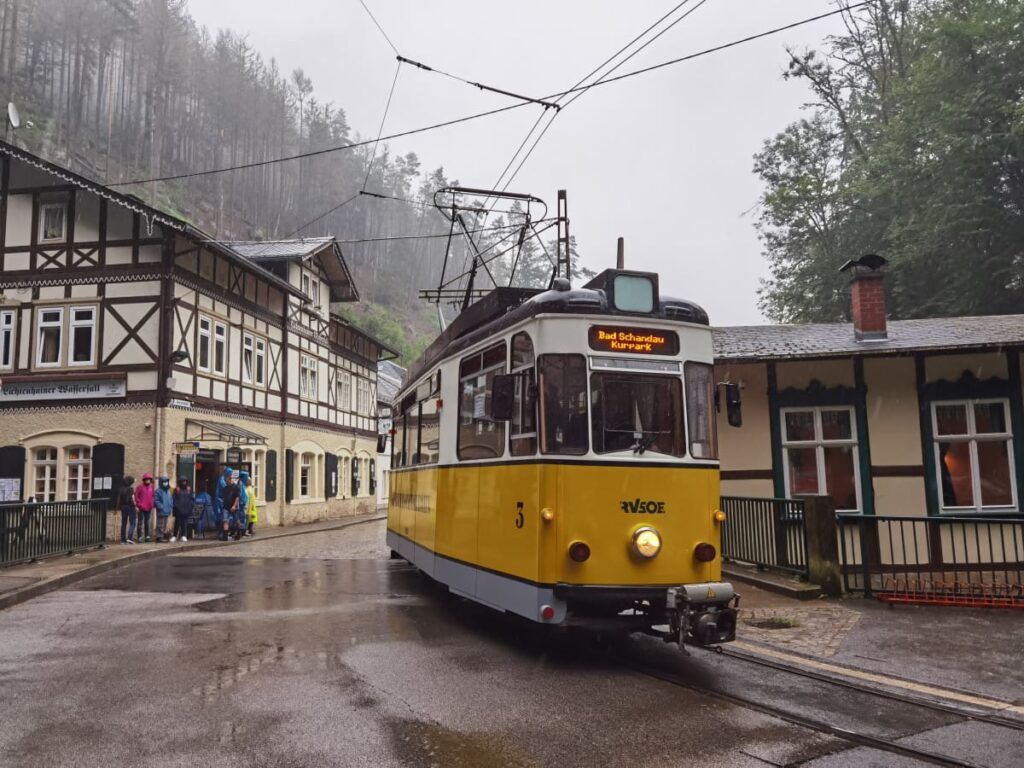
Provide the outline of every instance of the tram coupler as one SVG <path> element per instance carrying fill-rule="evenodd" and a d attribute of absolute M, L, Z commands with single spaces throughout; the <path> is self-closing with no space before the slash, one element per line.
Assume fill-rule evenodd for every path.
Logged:
<path fill-rule="evenodd" d="M 691 584 L 667 588 L 666 607 L 670 622 L 670 633 L 666 639 L 676 642 L 681 650 L 686 653 L 685 644 L 705 647 L 735 640 L 739 597 L 729 583 L 718 582 L 712 583 Z"/>

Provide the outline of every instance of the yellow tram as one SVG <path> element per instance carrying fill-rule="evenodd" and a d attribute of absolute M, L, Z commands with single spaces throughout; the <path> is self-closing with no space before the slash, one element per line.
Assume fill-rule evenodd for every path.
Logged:
<path fill-rule="evenodd" d="M 651 632 L 677 642 L 708 645 L 735 639 L 736 599 L 732 585 L 721 581 L 719 487 L 716 422 L 719 388 L 713 379 L 711 334 L 706 313 L 694 303 L 659 296 L 657 274 L 609 269 L 578 290 L 560 277 L 545 291 L 500 287 L 466 309 L 411 368 L 395 403 L 387 542 L 393 552 L 457 594 L 543 624 L 578 625 Z M 739 420 L 738 388 L 730 384 L 724 390 L 731 424 Z"/>

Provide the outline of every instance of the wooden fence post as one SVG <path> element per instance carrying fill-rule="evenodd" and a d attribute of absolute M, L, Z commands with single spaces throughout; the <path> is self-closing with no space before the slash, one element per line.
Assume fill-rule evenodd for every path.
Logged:
<path fill-rule="evenodd" d="M 833 500 L 827 496 L 803 496 L 805 538 L 807 553 L 808 579 L 812 583 L 820 586 L 824 594 L 835 597 L 842 594 L 841 564 L 839 559 L 836 514 Z"/>

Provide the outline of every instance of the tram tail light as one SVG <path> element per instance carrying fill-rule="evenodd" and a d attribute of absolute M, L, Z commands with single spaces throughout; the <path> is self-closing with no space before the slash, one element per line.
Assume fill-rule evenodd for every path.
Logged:
<path fill-rule="evenodd" d="M 545 621 L 549 621 L 553 619 L 555 615 L 555 609 L 550 605 L 543 605 L 540 609 L 540 615 L 541 619 Z"/>
<path fill-rule="evenodd" d="M 710 562 L 714 560 L 717 553 L 716 549 L 711 543 L 704 542 L 697 545 L 694 550 L 694 558 L 700 562 Z"/>
<path fill-rule="evenodd" d="M 570 559 L 578 563 L 582 563 L 589 559 L 591 552 L 589 545 L 582 541 L 575 541 L 570 544 L 568 552 Z"/>
<path fill-rule="evenodd" d="M 713 514 L 713 518 L 715 522 L 721 523 L 725 521 L 727 516 L 725 512 L 721 510 L 716 510 Z"/>

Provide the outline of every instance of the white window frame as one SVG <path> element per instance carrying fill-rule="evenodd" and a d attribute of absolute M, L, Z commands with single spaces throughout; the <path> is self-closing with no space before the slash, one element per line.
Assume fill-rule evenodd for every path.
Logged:
<path fill-rule="evenodd" d="M 39 226 L 38 239 L 40 243 L 50 243 L 65 242 L 67 235 L 68 206 L 66 202 L 50 202 L 40 206 Z M 46 220 L 47 212 L 51 210 L 61 210 L 61 230 L 59 236 L 49 237 L 45 237 L 46 227 Z"/>
<path fill-rule="evenodd" d="M 241 379 L 243 383 L 250 384 L 254 383 L 255 357 L 255 339 L 250 333 L 243 333 L 243 345 L 241 361 Z"/>
<path fill-rule="evenodd" d="M 299 456 L 299 468 L 298 477 L 299 481 L 298 494 L 299 498 L 312 498 L 312 490 L 315 485 L 315 455 L 311 452 L 302 452 Z M 305 489 L 302 488 L 305 483 Z"/>
<path fill-rule="evenodd" d="M 91 366 L 96 364 L 97 329 L 98 309 L 96 305 L 79 305 L 70 307 L 67 346 L 67 364 L 74 367 Z M 76 328 L 87 328 L 91 329 L 90 340 L 90 350 L 89 359 L 85 361 L 74 361 L 75 332 Z M 91 315 L 88 321 L 76 319 L 76 312 L 90 311 Z"/>
<path fill-rule="evenodd" d="M 338 407 L 345 412 L 352 412 L 352 375 L 350 371 L 342 369 L 340 372 L 339 381 L 340 390 L 338 403 Z"/>
<path fill-rule="evenodd" d="M 319 362 L 316 358 L 303 354 L 300 357 L 300 397 L 315 401 L 318 399 L 318 374 Z"/>
<path fill-rule="evenodd" d="M 1018 495 L 1011 415 L 1009 398 L 989 398 L 959 399 L 932 401 L 931 408 L 933 453 L 938 505 L 940 514 L 984 513 L 993 511 L 1017 509 Z M 956 443 L 968 443 L 972 478 L 972 496 L 975 502 L 973 506 L 945 507 L 942 491 L 941 461 L 939 442 Z M 1008 471 L 1010 479 L 1011 501 L 1009 505 L 984 505 L 981 489 L 981 477 L 978 455 L 979 442 L 1003 442 L 1007 444 Z M 936 408 L 941 406 L 964 406 L 967 419 L 967 432 L 962 435 L 939 435 Z M 976 424 L 975 405 L 1001 404 L 1007 431 L 1000 433 L 977 433 Z"/>
<path fill-rule="evenodd" d="M 370 396 L 369 381 L 359 376 L 356 383 L 357 393 L 356 413 L 360 415 L 367 415 L 371 413 L 368 401 Z"/>
<path fill-rule="evenodd" d="M 196 366 L 199 371 L 206 372 L 210 372 L 211 368 L 213 348 L 213 339 L 212 334 L 213 322 L 211 318 L 204 316 L 200 316 L 198 321 L 197 334 Z M 206 345 L 206 365 L 203 364 L 203 346 L 204 338 Z"/>
<path fill-rule="evenodd" d="M 302 287 L 302 291 L 308 296 L 313 307 L 319 312 L 322 307 L 320 297 L 320 281 L 316 275 L 304 272 L 301 279 Z"/>
<path fill-rule="evenodd" d="M 826 477 L 824 448 L 829 447 L 852 447 L 855 489 L 857 509 L 836 509 L 848 513 L 861 513 L 863 506 L 856 411 L 854 406 L 841 405 L 805 406 L 782 408 L 779 413 L 780 435 L 782 450 L 786 498 L 795 498 L 791 491 L 789 455 L 787 448 L 815 448 L 815 455 L 818 485 L 818 495 L 828 495 Z M 823 439 L 821 411 L 847 411 L 850 416 L 851 437 L 846 439 Z M 804 441 L 788 440 L 785 417 L 787 413 L 799 413 L 813 411 L 815 436 L 814 440 Z"/>
<path fill-rule="evenodd" d="M 210 362 L 213 373 L 219 376 L 225 376 L 228 364 L 227 352 L 229 340 L 229 330 L 226 323 L 214 320 L 213 325 L 213 342 Z M 221 366 L 217 367 L 217 354 L 218 346 L 220 347 L 221 355 Z"/>
<path fill-rule="evenodd" d="M 64 448 L 62 456 L 63 460 L 64 488 L 65 492 L 64 500 L 71 501 L 85 500 L 91 498 L 91 482 L 92 450 L 90 446 L 82 445 L 72 445 Z M 84 456 L 73 461 L 70 457 L 70 452 L 75 449 L 82 451 Z M 76 490 L 72 494 L 72 483 L 75 483 Z"/>
<path fill-rule="evenodd" d="M 257 386 L 266 387 L 267 379 L 267 341 L 260 337 L 255 337 L 254 362 L 254 381 Z"/>
<path fill-rule="evenodd" d="M 60 450 L 53 446 L 37 446 L 31 449 L 32 473 L 32 483 L 30 495 L 38 502 L 46 503 L 57 501 L 60 490 L 58 470 L 59 466 Z M 37 489 L 41 468 L 46 490 L 41 498 Z M 42 461 L 37 458 L 37 451 L 48 451 L 48 457 Z M 52 452 L 52 458 L 49 457 Z"/>
<path fill-rule="evenodd" d="M 13 370 L 15 361 L 16 333 L 16 324 L 17 310 L 1 310 L 0 315 L 0 370 Z"/>
<path fill-rule="evenodd" d="M 250 448 L 243 451 L 243 460 L 250 464 L 250 484 L 256 493 L 257 504 L 260 504 L 263 497 L 263 468 L 265 460 L 266 449 L 259 448 L 255 449 Z"/>
<path fill-rule="evenodd" d="M 64 306 L 43 306 L 36 309 L 35 367 L 39 368 L 58 368 L 62 366 L 65 341 L 64 328 Z M 59 332 L 57 347 L 57 360 L 53 362 L 42 362 L 42 356 L 43 346 L 42 341 L 44 328 L 56 328 Z M 43 321 L 43 313 L 54 312 L 58 315 L 58 321 Z"/>

